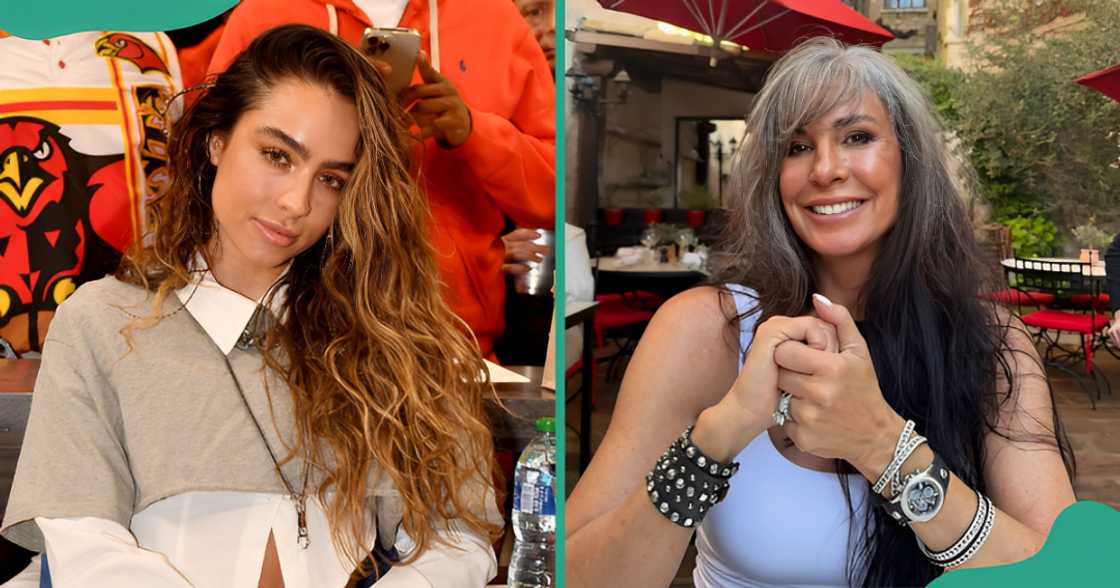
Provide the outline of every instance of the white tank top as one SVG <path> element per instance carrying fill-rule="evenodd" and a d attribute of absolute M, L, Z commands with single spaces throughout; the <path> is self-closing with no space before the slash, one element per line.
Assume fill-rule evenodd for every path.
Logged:
<path fill-rule="evenodd" d="M 741 466 L 724 501 L 712 508 L 697 532 L 696 545 L 698 552 L 693 577 L 696 588 L 816 586 L 848 586 L 846 561 L 850 550 L 857 546 L 863 533 L 869 485 L 859 474 L 848 475 L 847 481 L 855 514 L 850 518 L 838 475 L 802 468 L 778 453 L 767 433 L 763 431 L 736 457 Z M 752 340 L 757 314 L 740 321 L 740 369 Z M 755 292 L 742 286 L 730 285 L 740 316 L 755 305 Z"/>

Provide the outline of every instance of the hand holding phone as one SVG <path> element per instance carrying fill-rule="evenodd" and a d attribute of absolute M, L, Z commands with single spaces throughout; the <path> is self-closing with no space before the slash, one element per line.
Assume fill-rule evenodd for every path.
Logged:
<path fill-rule="evenodd" d="M 466 142 L 472 132 L 472 121 L 470 111 L 453 83 L 432 67 L 428 60 L 427 55 L 421 52 L 418 62 L 418 68 L 424 83 L 411 86 L 399 95 L 401 103 L 412 116 L 421 132 L 421 137 L 425 139 L 431 137 L 443 148 L 454 148 Z"/>
<path fill-rule="evenodd" d="M 390 95 L 396 95 L 409 86 L 416 63 L 420 45 L 420 35 L 415 29 L 399 28 L 370 28 L 365 29 L 359 50 L 371 59 L 386 78 L 386 85 Z"/>

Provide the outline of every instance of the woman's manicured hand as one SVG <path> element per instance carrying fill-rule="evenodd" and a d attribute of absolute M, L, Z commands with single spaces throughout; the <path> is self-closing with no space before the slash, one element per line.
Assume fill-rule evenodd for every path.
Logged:
<path fill-rule="evenodd" d="M 762 323 L 756 331 L 743 367 L 731 389 L 719 403 L 706 411 L 698 422 L 693 441 L 715 459 L 731 458 L 740 451 L 756 436 L 773 424 L 772 416 L 777 407 L 779 396 L 779 370 L 774 357 L 775 350 L 785 342 L 795 342 L 805 348 L 833 355 L 839 350 L 839 342 L 835 326 L 813 316 L 792 317 L 774 316 Z"/>
<path fill-rule="evenodd" d="M 832 303 L 822 296 L 814 295 L 814 306 L 820 319 L 835 327 L 839 345 L 839 353 L 820 350 L 795 339 L 780 342 L 774 352 L 777 373 L 777 387 L 793 395 L 790 406 L 793 422 L 787 421 L 784 429 L 799 449 L 820 457 L 845 459 L 870 479 L 876 479 L 891 459 L 895 443 L 904 423 L 883 398 L 868 348 L 849 311 L 841 305 Z"/>

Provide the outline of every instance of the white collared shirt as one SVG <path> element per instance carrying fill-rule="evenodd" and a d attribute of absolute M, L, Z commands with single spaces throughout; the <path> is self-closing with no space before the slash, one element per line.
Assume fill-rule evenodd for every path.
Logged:
<path fill-rule="evenodd" d="M 286 588 L 313 588 L 345 585 L 353 569 L 330 542 L 330 529 L 322 505 L 312 496 L 307 499 L 308 536 L 313 539 L 306 550 L 298 548 L 295 504 L 289 497 L 277 494 L 227 491 L 191 491 L 161 500 L 133 515 L 129 528 L 102 518 L 34 519 L 42 531 L 53 584 L 60 588 L 129 588 L 134 587 L 257 588 L 269 534 L 273 534 Z M 450 535 L 440 531 L 449 544 L 433 544 L 412 565 L 394 567 L 375 585 L 379 588 L 479 588 L 496 575 L 497 561 L 487 540 L 453 523 L 455 530 Z M 195 282 L 176 292 L 177 297 L 224 354 L 230 354 L 259 304 L 219 284 L 209 272 L 199 272 Z M 5 586 L 30 588 L 39 586 L 39 555 L 28 568 Z M 411 540 L 400 530 L 396 542 L 403 557 L 411 548 Z M 273 298 L 274 310 L 283 304 L 284 292 L 279 290 Z"/>

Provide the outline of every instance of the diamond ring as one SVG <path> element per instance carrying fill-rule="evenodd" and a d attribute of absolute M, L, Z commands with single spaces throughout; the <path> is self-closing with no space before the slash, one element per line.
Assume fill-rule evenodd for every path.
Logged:
<path fill-rule="evenodd" d="M 793 395 L 783 391 L 781 394 L 777 410 L 773 413 L 772 417 L 777 425 L 782 426 L 788 421 L 793 422 L 793 419 L 790 413 L 790 403 Z"/>

